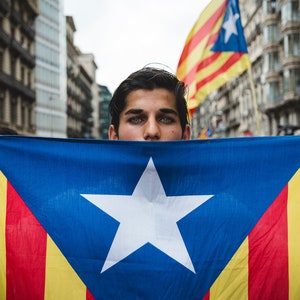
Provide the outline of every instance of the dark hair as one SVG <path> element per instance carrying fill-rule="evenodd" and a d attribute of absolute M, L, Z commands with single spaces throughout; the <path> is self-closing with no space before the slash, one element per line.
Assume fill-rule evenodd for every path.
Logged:
<path fill-rule="evenodd" d="M 182 128 L 182 132 L 184 132 L 186 126 L 189 122 L 188 112 L 187 105 L 185 97 L 186 93 L 186 86 L 183 82 L 179 81 L 177 77 L 166 70 L 148 67 L 145 67 L 133 73 L 118 86 L 113 95 L 109 105 L 109 110 L 111 117 L 111 124 L 114 125 L 115 130 L 118 134 L 120 115 L 124 109 L 126 104 L 126 99 L 129 93 L 133 91 L 141 89 L 148 90 L 152 90 L 156 88 L 162 88 L 166 89 L 174 94 L 176 101 L 176 106 L 178 111 L 180 122 Z"/>

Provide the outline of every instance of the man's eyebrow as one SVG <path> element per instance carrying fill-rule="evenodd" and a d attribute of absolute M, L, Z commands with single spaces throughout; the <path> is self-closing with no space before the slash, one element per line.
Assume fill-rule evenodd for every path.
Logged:
<path fill-rule="evenodd" d="M 163 108 L 159 110 L 164 113 L 178 115 L 177 111 L 173 109 L 167 108 Z"/>
<path fill-rule="evenodd" d="M 124 115 L 135 114 L 133 115 L 138 114 L 139 114 L 143 112 L 143 110 L 141 109 L 130 109 L 124 113 L 126 114 Z"/>
<path fill-rule="evenodd" d="M 168 114 L 178 115 L 177 111 L 173 109 L 169 108 L 162 108 L 158 110 L 163 113 Z M 135 115 L 140 114 L 145 111 L 142 109 L 130 109 L 124 113 L 126 114 L 124 115 L 128 115 L 132 114 Z"/>

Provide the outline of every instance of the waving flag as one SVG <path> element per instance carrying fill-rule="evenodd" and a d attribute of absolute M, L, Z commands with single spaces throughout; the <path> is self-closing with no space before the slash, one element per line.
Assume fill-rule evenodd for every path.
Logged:
<path fill-rule="evenodd" d="M 188 104 L 189 110 L 192 116 L 195 109 L 205 97 L 231 79 L 245 71 L 250 65 L 250 61 L 244 36 L 241 21 L 238 0 L 212 0 L 201 14 L 193 27 L 186 40 L 185 45 L 178 64 L 177 73 L 178 78 L 186 83 L 189 87 Z"/>
<path fill-rule="evenodd" d="M 0 299 L 296 299 L 300 297 L 300 152 L 300 137 L 241 138 L 237 139 L 183 141 L 155 143 L 115 141 L 56 139 L 2 136 L 0 142 Z"/>

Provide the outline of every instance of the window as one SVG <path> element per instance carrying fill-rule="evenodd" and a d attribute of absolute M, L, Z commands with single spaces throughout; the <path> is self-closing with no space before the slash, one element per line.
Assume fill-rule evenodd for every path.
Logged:
<path fill-rule="evenodd" d="M 16 57 L 12 56 L 11 57 L 11 75 L 14 79 L 16 75 Z"/>
<path fill-rule="evenodd" d="M 26 108 L 24 104 L 23 104 L 21 108 L 21 123 L 24 127 L 25 124 L 26 116 Z"/>
<path fill-rule="evenodd" d="M 42 61 L 52 65 L 53 66 L 59 66 L 59 51 L 54 49 L 52 49 L 43 44 L 37 43 L 36 46 L 36 57 Z"/>
<path fill-rule="evenodd" d="M 281 22 L 283 26 L 288 22 L 291 21 L 299 21 L 300 17 L 299 8 L 299 2 L 295 0 L 292 0 L 292 1 L 284 3 L 282 6 Z"/>
<path fill-rule="evenodd" d="M 11 23 L 11 37 L 14 38 L 15 38 L 15 25 L 14 27 L 13 23 Z"/>
<path fill-rule="evenodd" d="M 16 124 L 17 122 L 17 98 L 14 96 L 12 96 L 11 100 L 10 115 L 11 123 Z"/>
<path fill-rule="evenodd" d="M 289 34 L 284 36 L 284 55 L 285 57 L 294 56 L 299 56 L 300 58 L 300 34 L 298 33 L 292 33 L 294 34 Z"/>
<path fill-rule="evenodd" d="M 38 65 L 35 69 L 36 75 L 36 81 L 42 84 L 46 85 L 50 87 L 58 88 L 59 86 L 59 75 L 58 71 L 56 72 L 43 68 L 39 66 Z"/>
<path fill-rule="evenodd" d="M 284 91 L 285 93 L 292 92 L 297 93 L 295 94 L 300 95 L 300 69 L 290 69 L 284 71 Z"/>
<path fill-rule="evenodd" d="M 32 113 L 32 109 L 30 106 L 28 109 L 28 113 L 27 124 L 28 128 L 32 128 L 30 127 L 34 124 L 31 123 Z"/>
<path fill-rule="evenodd" d="M 280 97 L 279 82 L 277 81 L 273 82 L 270 82 L 266 84 L 266 92 L 267 102 L 271 104 L 275 104 L 279 102 L 280 101 Z"/>
<path fill-rule="evenodd" d="M 265 14 L 274 14 L 276 11 L 277 5 L 276 0 L 264 0 L 263 5 L 263 10 Z"/>
<path fill-rule="evenodd" d="M 279 37 L 279 33 L 278 28 L 276 24 L 272 24 L 265 27 L 264 28 L 264 39 L 265 43 L 277 42 L 275 41 L 277 41 Z"/>
<path fill-rule="evenodd" d="M 264 57 L 264 71 L 267 72 L 275 71 L 279 71 L 280 67 L 279 55 L 277 51 L 273 52 L 270 52 L 265 54 Z"/>
<path fill-rule="evenodd" d="M 300 124 L 300 112 L 297 111 L 296 114 L 296 119 L 297 121 L 296 120 L 297 124 Z"/>
<path fill-rule="evenodd" d="M 27 71 L 27 87 L 31 89 L 31 71 L 29 71 L 31 70 Z"/>
<path fill-rule="evenodd" d="M 22 64 L 21 69 L 21 81 L 24 85 L 25 83 L 25 68 Z"/>

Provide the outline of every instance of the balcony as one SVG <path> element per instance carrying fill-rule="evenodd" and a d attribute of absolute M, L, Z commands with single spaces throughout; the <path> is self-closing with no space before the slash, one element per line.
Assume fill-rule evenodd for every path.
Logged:
<path fill-rule="evenodd" d="M 20 82 L 13 78 L 11 80 L 13 89 L 14 89 L 21 93 L 31 100 L 34 101 L 35 99 L 35 91 L 30 89 L 30 88 L 24 85 Z"/>
<path fill-rule="evenodd" d="M 16 10 L 12 10 L 10 16 L 12 22 L 16 24 L 20 24 L 22 19 L 20 13 L 15 11 Z"/>
<path fill-rule="evenodd" d="M 10 75 L 5 74 L 1 69 L 0 72 L 0 83 L 3 85 L 10 87 L 12 86 L 12 83 Z"/>
<path fill-rule="evenodd" d="M 3 13 L 1 14 L 5 14 L 9 12 L 9 5 L 6 0 L 1 0 L 0 3 L 0 11 Z"/>
<path fill-rule="evenodd" d="M 38 0 L 27 0 L 28 8 L 29 6 L 31 10 L 36 17 L 38 14 Z"/>
<path fill-rule="evenodd" d="M 287 103 L 295 101 L 299 102 L 300 96 L 300 89 L 296 89 L 293 91 L 285 92 L 284 95 L 284 102 Z"/>
<path fill-rule="evenodd" d="M 35 30 L 33 28 L 23 21 L 21 21 L 21 29 L 27 36 L 31 38 L 31 40 L 34 40 L 35 36 Z"/>
<path fill-rule="evenodd" d="M 265 73 L 265 78 L 266 82 L 270 82 L 279 81 L 280 77 L 280 75 L 278 71 L 277 72 L 273 70 L 269 70 L 269 71 Z"/>
<path fill-rule="evenodd" d="M 284 57 L 282 63 L 284 69 L 287 69 L 291 67 L 292 68 L 296 66 L 300 67 L 300 58 L 299 56 L 289 55 L 288 57 Z"/>
<path fill-rule="evenodd" d="M 236 128 L 240 126 L 240 121 L 235 118 L 231 118 L 227 124 L 226 128 L 227 132 L 228 130 Z"/>
<path fill-rule="evenodd" d="M 4 85 L 11 89 L 13 89 L 24 95 L 32 101 L 36 100 L 35 99 L 35 91 L 33 90 L 28 86 L 23 85 L 22 83 L 13 78 L 9 75 L 5 74 L 4 72 L 0 70 L 0 84 Z"/>
<path fill-rule="evenodd" d="M 83 119 L 82 114 L 72 109 L 72 107 L 68 106 L 67 109 L 67 115 L 70 116 L 79 121 L 84 121 L 84 117 Z"/>
<path fill-rule="evenodd" d="M 83 136 L 81 132 L 82 131 L 79 131 L 76 129 L 69 126 L 67 128 L 67 134 L 68 138 L 82 138 Z"/>
<path fill-rule="evenodd" d="M 20 45 L 15 39 L 12 39 L 11 44 L 11 49 L 18 53 L 24 61 L 26 61 L 29 66 L 33 68 L 35 65 L 35 57 L 29 54 L 27 50 Z"/>

